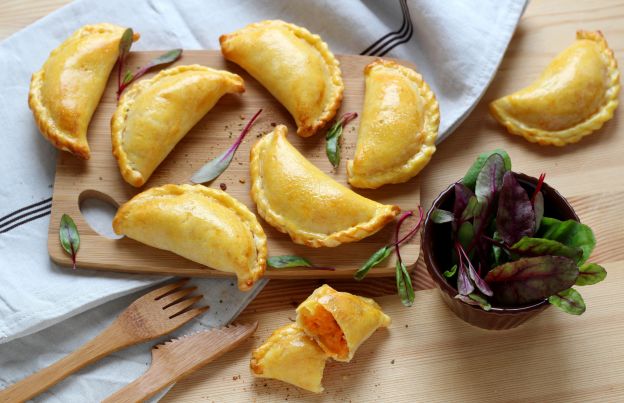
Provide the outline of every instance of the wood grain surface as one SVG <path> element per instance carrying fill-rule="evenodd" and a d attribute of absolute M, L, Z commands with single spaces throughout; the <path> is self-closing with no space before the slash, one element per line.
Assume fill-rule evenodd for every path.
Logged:
<path fill-rule="evenodd" d="M 415 306 L 410 309 L 402 308 L 394 295 L 379 300 L 395 321 L 389 331 L 379 331 L 361 348 L 352 364 L 329 364 L 324 381 L 328 394 L 315 398 L 279 382 L 255 385 L 247 369 L 250 351 L 277 325 L 294 318 L 294 309 L 322 280 L 293 280 L 271 281 L 244 312 L 240 319 L 260 321 L 260 328 L 253 342 L 179 382 L 162 401 L 167 402 L 214 402 L 299 400 L 354 401 L 448 401 L 477 402 L 500 401 L 599 402 L 624 400 L 624 354 L 621 286 L 624 282 L 624 217 L 618 209 L 624 196 L 624 134 L 620 124 L 622 109 L 617 109 L 615 118 L 598 131 L 577 144 L 563 148 L 541 147 L 509 134 L 488 115 L 487 106 L 489 102 L 531 82 L 556 54 L 572 43 L 577 29 L 602 30 L 615 53 L 620 66 L 624 65 L 624 4 L 618 0 L 601 0 L 578 2 L 563 0 L 531 0 L 497 74 L 481 102 L 462 125 L 440 146 L 431 163 L 421 174 L 421 203 L 426 208 L 449 183 L 461 177 L 476 155 L 484 150 L 503 147 L 511 154 L 515 170 L 533 175 L 546 172 L 548 182 L 568 197 L 582 220 L 594 229 L 599 243 L 591 259 L 606 266 L 609 275 L 602 284 L 581 289 L 589 310 L 580 317 L 571 317 L 551 308 L 534 320 L 515 330 L 502 332 L 489 332 L 468 326 L 453 316 L 433 290 L 417 292 Z M 10 1 L 0 14 L 0 33 L 7 34 L 14 25 L 24 26 L 43 16 L 56 3 L 46 0 Z M 394 294 L 394 279 L 372 278 L 361 282 L 335 280 L 328 282 L 338 289 L 370 296 Z M 414 285 L 421 290 L 433 287 L 420 258 L 413 276 Z M 343 383 L 344 387 L 336 386 L 334 379 Z M 360 388 L 368 392 L 362 396 Z"/>
<path fill-rule="evenodd" d="M 226 62 L 219 51 L 186 51 L 173 66 L 199 64 L 239 74 L 245 80 L 245 93 L 241 95 L 226 94 L 177 145 L 140 190 L 131 186 L 121 178 L 117 162 L 112 154 L 110 119 L 117 106 L 115 73 L 111 75 L 107 88 L 89 126 L 88 139 L 92 156 L 87 162 L 67 152 L 60 152 L 58 156 L 49 229 L 48 248 L 52 260 L 69 268 L 72 264 L 70 257 L 63 251 L 58 236 L 61 216 L 66 213 L 74 219 L 81 236 L 80 251 L 77 256 L 77 267 L 83 269 L 205 277 L 228 276 L 233 274 L 211 269 L 167 251 L 150 247 L 127 237 L 117 240 L 106 238 L 92 229 L 80 211 L 79 205 L 87 198 L 100 198 L 118 206 L 143 190 L 170 183 L 190 183 L 190 178 L 201 166 L 219 155 L 233 143 L 247 122 L 259 109 L 263 111 L 240 146 L 229 168 L 207 186 L 218 189 L 225 187 L 225 191 L 256 213 L 256 208 L 250 194 L 249 158 L 251 147 L 277 124 L 289 125 L 289 141 L 314 164 L 336 181 L 347 186 L 346 159 L 352 158 L 355 148 L 359 118 L 345 128 L 342 145 L 342 162 L 335 170 L 326 156 L 324 131 L 307 139 L 296 135 L 293 119 L 269 92 L 235 64 Z M 267 235 L 269 256 L 293 255 L 306 257 L 316 265 L 334 267 L 335 271 L 314 270 L 305 268 L 267 269 L 265 278 L 352 278 L 354 272 L 374 252 L 393 241 L 395 225 L 389 224 L 375 234 L 360 241 L 331 248 L 313 248 L 294 244 L 288 235 L 278 231 L 257 215 Z M 339 56 L 345 87 L 340 114 L 349 111 L 361 112 L 364 96 L 364 67 L 376 58 L 367 56 Z M 381 203 L 398 205 L 405 210 L 419 206 L 419 176 L 402 185 L 386 186 L 376 190 L 354 190 Z M 402 246 L 401 253 L 406 262 L 416 263 L 420 250 L 420 237 L 415 236 Z M 163 52 L 130 52 L 127 66 L 133 71 Z M 395 275 L 395 254 L 371 271 L 371 277 Z"/>

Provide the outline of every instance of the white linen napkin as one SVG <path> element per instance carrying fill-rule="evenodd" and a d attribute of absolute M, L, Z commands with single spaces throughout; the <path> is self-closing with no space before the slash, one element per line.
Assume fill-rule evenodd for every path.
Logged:
<path fill-rule="evenodd" d="M 415 63 L 438 97 L 441 110 L 440 141 L 450 134 L 476 104 L 494 75 L 526 4 L 526 0 L 437 1 L 433 0 L 362 0 L 335 1 L 243 0 L 177 1 L 79 0 L 53 13 L 0 43 L 0 118 L 4 127 L 0 150 L 0 325 L 0 350 L 0 388 L 51 363 L 95 334 L 114 318 L 133 299 L 127 297 L 67 320 L 71 317 L 109 301 L 153 284 L 164 278 L 95 272 L 57 267 L 48 259 L 46 243 L 56 151 L 38 132 L 26 103 L 30 75 L 41 67 L 50 51 L 81 26 L 88 23 L 109 22 L 132 27 L 142 35 L 132 50 L 153 50 L 180 47 L 187 49 L 219 49 L 218 36 L 259 20 L 278 18 L 301 25 L 321 35 L 335 53 L 385 56 L 409 60 Z M 45 395 L 49 401 L 93 401 L 103 398 L 141 373 L 149 361 L 148 346 L 141 346 L 118 354 L 72 377 Z M 240 311 L 263 285 L 248 294 L 233 292 L 228 280 L 194 280 L 206 290 L 205 295 L 226 293 L 229 313 Z M 202 320 L 205 325 L 227 320 L 228 315 L 218 315 L 211 309 Z"/>

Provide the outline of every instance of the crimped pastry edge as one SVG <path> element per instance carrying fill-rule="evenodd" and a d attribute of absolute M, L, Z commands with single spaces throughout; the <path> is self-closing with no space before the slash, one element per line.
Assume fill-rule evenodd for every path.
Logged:
<path fill-rule="evenodd" d="M 113 220 L 112 225 L 116 234 L 123 235 L 124 220 L 133 206 L 137 201 L 146 197 L 155 197 L 163 195 L 180 194 L 187 192 L 199 193 L 215 200 L 236 213 L 251 232 L 253 236 L 256 249 L 256 263 L 254 267 L 250 269 L 250 278 L 246 280 L 239 278 L 237 272 L 238 286 L 240 290 L 245 291 L 249 290 L 263 275 L 266 269 L 267 249 L 267 238 L 262 228 L 255 215 L 243 204 L 225 192 L 200 185 L 195 185 L 183 184 L 179 185 L 173 184 L 168 184 L 162 186 L 151 188 L 136 195 L 124 204 L 120 206 Z"/>
<path fill-rule="evenodd" d="M 347 174 L 349 183 L 354 187 L 375 189 L 387 184 L 393 184 L 404 183 L 415 176 L 428 164 L 436 150 L 435 141 L 438 134 L 440 119 L 439 105 L 433 92 L 421 75 L 414 70 L 401 65 L 393 61 L 382 59 L 377 59 L 365 66 L 364 73 L 366 77 L 375 68 L 386 68 L 396 70 L 401 74 L 415 83 L 418 87 L 424 101 L 425 112 L 424 114 L 426 121 L 423 129 L 426 134 L 421 149 L 407 161 L 391 170 L 383 172 L 365 175 L 359 175 L 353 172 L 353 160 L 347 160 Z"/>
<path fill-rule="evenodd" d="M 577 40 L 585 39 L 594 41 L 598 43 L 603 53 L 609 61 L 607 66 L 610 80 L 604 104 L 597 112 L 587 119 L 565 130 L 549 131 L 533 127 L 529 127 L 508 115 L 502 108 L 498 106 L 497 102 L 507 97 L 506 96 L 491 102 L 489 106 L 490 112 L 496 120 L 506 128 L 509 133 L 521 136 L 530 142 L 542 145 L 554 145 L 560 147 L 578 142 L 584 137 L 601 128 L 605 123 L 613 118 L 614 112 L 618 105 L 618 97 L 620 90 L 620 75 L 616 59 L 601 31 L 588 31 L 578 30 L 576 36 Z"/>
<path fill-rule="evenodd" d="M 286 141 L 287 129 L 285 125 L 278 125 L 272 132 L 266 135 L 253 146 L 250 155 L 250 174 L 252 182 L 251 195 L 257 207 L 258 212 L 262 218 L 279 231 L 288 234 L 295 243 L 317 248 L 322 247 L 335 247 L 341 244 L 358 241 L 375 233 L 395 218 L 400 211 L 400 207 L 393 205 L 379 205 L 382 207 L 371 220 L 343 230 L 329 234 L 309 233 L 289 227 L 277 212 L 273 211 L 264 193 L 259 159 L 262 151 L 273 136 L 282 136 Z"/>
<path fill-rule="evenodd" d="M 140 81 L 131 87 L 128 91 L 124 92 L 118 103 L 117 108 L 111 118 L 111 130 L 112 150 L 113 154 L 116 159 L 122 176 L 126 182 L 135 187 L 140 187 L 144 185 L 151 175 L 146 177 L 138 170 L 133 167 L 123 147 L 123 138 L 125 131 L 125 123 L 129 112 L 138 96 L 146 89 L 157 83 L 162 78 L 189 71 L 198 71 L 222 74 L 232 80 L 235 88 L 235 92 L 242 93 L 245 89 L 243 81 L 241 77 L 233 73 L 223 70 L 218 70 L 196 64 L 189 65 L 178 66 L 163 70 L 151 78 Z"/>

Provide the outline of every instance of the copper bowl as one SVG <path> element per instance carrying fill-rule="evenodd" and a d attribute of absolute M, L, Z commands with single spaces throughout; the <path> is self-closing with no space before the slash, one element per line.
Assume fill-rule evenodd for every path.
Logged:
<path fill-rule="evenodd" d="M 428 272 L 435 282 L 446 305 L 460 318 L 470 324 L 484 329 L 499 330 L 511 329 L 520 325 L 538 314 L 550 306 L 547 299 L 529 305 L 514 307 L 497 307 L 493 305 L 490 311 L 486 311 L 477 306 L 467 304 L 455 298 L 458 292 L 456 288 L 447 282 L 442 273 L 451 267 L 451 252 L 452 248 L 451 227 L 450 223 L 444 224 L 435 224 L 430 217 L 432 212 L 436 207 L 452 211 L 454 200 L 454 182 L 436 198 L 427 214 L 422 235 L 422 246 L 424 257 Z M 544 183 L 541 190 L 544 197 L 545 216 L 565 220 L 580 220 L 569 203 L 561 194 L 551 187 Z M 535 188 L 538 179 L 521 173 L 514 173 L 515 177 L 530 195 Z"/>

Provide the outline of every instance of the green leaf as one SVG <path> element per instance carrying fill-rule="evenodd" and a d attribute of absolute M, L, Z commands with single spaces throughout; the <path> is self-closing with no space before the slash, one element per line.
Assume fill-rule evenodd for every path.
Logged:
<path fill-rule="evenodd" d="M 433 222 L 439 224 L 444 223 L 451 222 L 454 220 L 454 216 L 452 212 L 445 210 L 435 208 L 431 215 L 431 218 Z"/>
<path fill-rule="evenodd" d="M 306 259 L 302 257 L 291 255 L 284 255 L 282 256 L 275 256 L 267 258 L 267 265 L 273 268 L 281 269 L 281 268 L 304 267 L 313 267 L 312 263 Z"/>
<path fill-rule="evenodd" d="M 357 280 L 361 280 L 365 277 L 372 267 L 376 266 L 384 260 L 391 254 L 392 248 L 389 246 L 384 246 L 373 254 L 356 272 L 353 277 Z"/>
<path fill-rule="evenodd" d="M 174 49 L 168 51 L 161 55 L 149 61 L 145 68 L 145 69 L 149 69 L 171 63 L 175 61 L 181 57 L 183 50 L 181 49 Z"/>
<path fill-rule="evenodd" d="M 461 215 L 461 221 L 466 221 L 478 216 L 485 205 L 484 203 L 479 203 L 476 196 L 471 196 L 468 200 L 467 206 L 463 211 Z"/>
<path fill-rule="evenodd" d="M 401 261 L 397 260 L 396 267 L 396 272 L 397 290 L 402 302 L 404 306 L 410 307 L 413 303 L 415 298 L 415 294 L 413 288 L 410 276 L 405 266 Z"/>
<path fill-rule="evenodd" d="M 357 117 L 357 113 L 351 112 L 343 115 L 329 130 L 326 135 L 326 153 L 329 160 L 334 167 L 338 167 L 340 160 L 340 139 L 342 135 L 344 126 L 352 120 Z"/>
<path fill-rule="evenodd" d="M 568 258 L 560 256 L 540 256 L 536 257 L 523 258 L 498 266 L 489 271 L 484 280 L 490 285 L 495 299 L 507 305 L 520 305 L 541 300 L 559 292 L 567 289 L 574 285 L 579 273 L 579 269 L 574 261 Z"/>
<path fill-rule="evenodd" d="M 444 277 L 449 278 L 453 277 L 456 273 L 459 265 L 455 264 L 448 270 L 443 273 Z"/>
<path fill-rule="evenodd" d="M 458 299 L 470 305 L 480 306 L 483 310 L 487 311 L 491 310 L 491 305 L 486 298 L 476 293 L 472 293 L 466 296 L 466 295 L 457 294 L 454 298 Z"/>
<path fill-rule="evenodd" d="M 127 28 L 122 35 L 119 44 L 119 59 L 124 61 L 126 57 L 129 52 L 133 42 L 134 34 L 132 28 Z"/>
<path fill-rule="evenodd" d="M 62 248 L 64 249 L 66 253 L 70 255 L 73 263 L 73 268 L 76 269 L 76 256 L 80 246 L 80 238 L 78 230 L 72 218 L 66 214 L 63 214 L 61 220 L 60 225 L 59 236 Z"/>
<path fill-rule="evenodd" d="M 483 153 L 479 155 L 462 180 L 462 183 L 474 191 L 476 184 L 478 175 L 482 169 L 485 164 L 486 160 L 493 154 L 499 154 L 503 158 L 505 171 L 511 171 L 511 161 L 509 156 L 506 151 L 501 149 L 497 149 L 492 151 Z"/>
<path fill-rule="evenodd" d="M 537 232 L 539 230 L 544 213 L 544 198 L 541 191 L 535 195 L 535 199 L 533 204 L 533 208 L 535 216 L 535 227 L 534 232 Z"/>
<path fill-rule="evenodd" d="M 496 265 L 500 265 L 502 261 L 502 255 L 503 251 L 501 247 L 496 245 L 497 244 L 492 244 L 492 248 L 494 260 L 494 264 Z M 502 239 L 497 231 L 496 230 L 493 234 L 492 238 L 497 241 L 502 241 Z"/>
<path fill-rule="evenodd" d="M 573 220 L 562 221 L 552 218 L 544 217 L 541 222 L 540 228 L 536 236 L 537 237 L 549 239 L 560 242 L 568 246 L 579 248 L 584 252 L 579 262 L 581 266 L 590 256 L 596 244 L 595 237 L 591 228 L 586 225 Z"/>
<path fill-rule="evenodd" d="M 479 202 L 487 201 L 489 203 L 493 202 L 503 183 L 503 175 L 506 173 L 505 168 L 505 163 L 502 156 L 496 153 L 495 153 L 488 157 L 477 177 L 475 188 L 475 194 Z"/>
<path fill-rule="evenodd" d="M 573 288 L 569 288 L 556 294 L 549 297 L 548 299 L 549 303 L 556 306 L 563 311 L 570 314 L 576 315 L 580 315 L 585 312 L 586 306 L 584 301 L 580 293 Z"/>
<path fill-rule="evenodd" d="M 133 76 L 130 70 L 128 69 L 126 69 L 126 71 L 122 80 L 122 84 L 125 85 L 129 84 L 133 80 Z"/>
<path fill-rule="evenodd" d="M 527 256 L 541 256 L 546 255 L 563 256 L 571 259 L 578 263 L 583 253 L 580 248 L 567 246 L 557 241 L 541 238 L 522 237 L 517 243 L 510 247 L 510 250 L 520 255 Z"/>
<path fill-rule="evenodd" d="M 460 227 L 457 233 L 458 240 L 464 248 L 468 247 L 472 241 L 474 237 L 474 228 L 471 222 L 464 222 Z"/>
<path fill-rule="evenodd" d="M 606 278 L 607 274 L 606 270 L 601 266 L 597 264 L 593 263 L 586 263 L 579 268 L 579 275 L 577 279 L 575 284 L 580 286 L 591 285 L 598 283 L 602 281 Z"/>

